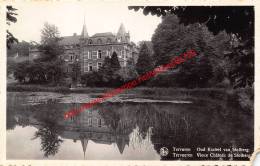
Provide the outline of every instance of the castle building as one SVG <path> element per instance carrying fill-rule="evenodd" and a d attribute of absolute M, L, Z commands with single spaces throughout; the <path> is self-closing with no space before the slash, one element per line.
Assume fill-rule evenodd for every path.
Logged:
<path fill-rule="evenodd" d="M 65 60 L 66 64 L 66 71 L 68 72 L 72 71 L 71 64 L 78 63 L 80 64 L 80 71 L 81 75 L 85 73 L 93 71 L 97 71 L 102 65 L 104 60 L 107 56 L 111 57 L 114 52 L 117 54 L 119 62 L 122 68 L 127 65 L 127 61 L 131 58 L 136 61 L 137 57 L 137 50 L 136 45 L 132 42 L 130 42 L 130 35 L 128 31 L 127 33 L 123 24 L 121 24 L 117 33 L 118 34 L 114 34 L 110 32 L 101 33 L 97 33 L 91 36 L 88 34 L 85 22 L 84 23 L 83 28 L 80 36 L 75 34 L 72 36 L 62 37 L 62 40 L 58 43 L 63 46 L 65 50 L 64 55 L 61 56 Z"/>

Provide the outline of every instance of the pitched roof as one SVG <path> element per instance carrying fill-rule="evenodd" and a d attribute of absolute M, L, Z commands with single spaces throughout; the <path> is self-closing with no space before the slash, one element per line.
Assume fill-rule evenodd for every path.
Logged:
<path fill-rule="evenodd" d="M 82 38 L 88 38 L 89 37 L 88 34 L 85 22 L 84 20 L 84 23 L 81 35 Z"/>
<path fill-rule="evenodd" d="M 122 22 L 120 26 L 120 27 L 117 33 L 117 36 L 121 36 L 125 34 L 126 32 L 125 28 Z"/>
<path fill-rule="evenodd" d="M 109 32 L 104 32 L 106 33 L 97 33 L 92 36 L 93 37 L 103 37 L 114 36 L 113 33 Z"/>
<path fill-rule="evenodd" d="M 68 36 L 62 37 L 62 38 L 59 42 L 60 45 L 68 45 L 75 44 L 79 43 L 80 40 L 79 40 L 81 36 L 77 36 L 79 35 L 75 36 L 77 35 L 73 36 Z"/>

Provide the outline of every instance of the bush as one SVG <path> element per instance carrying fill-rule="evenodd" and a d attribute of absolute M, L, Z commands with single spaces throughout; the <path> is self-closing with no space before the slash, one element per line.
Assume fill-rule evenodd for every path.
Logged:
<path fill-rule="evenodd" d="M 38 85 L 28 85 L 24 84 L 26 85 L 8 85 L 7 87 L 7 91 L 11 92 L 13 91 L 20 92 L 24 91 L 39 92 L 39 91 L 46 92 L 54 92 L 63 93 L 67 93 L 71 92 L 69 88 L 69 87 L 60 86 L 46 87 L 48 86 Z"/>
<path fill-rule="evenodd" d="M 87 73 L 81 76 L 81 84 L 83 84 L 83 85 L 92 87 L 97 86 L 101 86 L 103 84 L 101 74 L 100 76 L 99 72 L 93 71 L 94 72 Z"/>
<path fill-rule="evenodd" d="M 34 63 L 24 62 L 18 63 L 16 67 L 14 69 L 14 75 L 15 79 L 19 81 L 21 83 L 30 83 L 35 84 L 46 83 L 51 83 L 56 85 L 60 83 L 64 77 L 65 75 L 62 68 L 63 63 L 61 61 L 57 60 L 58 61 L 48 62 L 32 62 Z"/>
<path fill-rule="evenodd" d="M 174 87 L 178 86 L 176 84 L 176 79 L 174 74 L 172 73 L 167 73 L 163 74 L 160 74 L 155 77 L 151 78 L 152 79 L 148 81 L 146 85 L 149 87 Z"/>

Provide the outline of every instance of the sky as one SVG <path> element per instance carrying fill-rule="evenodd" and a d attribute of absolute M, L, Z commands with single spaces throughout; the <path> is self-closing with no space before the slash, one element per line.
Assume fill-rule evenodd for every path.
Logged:
<path fill-rule="evenodd" d="M 47 22 L 51 24 L 55 24 L 58 28 L 60 32 L 60 36 L 70 36 L 74 33 L 81 34 L 85 15 L 85 20 L 88 33 L 91 36 L 96 33 L 109 32 L 116 33 L 118 30 L 121 23 L 125 25 L 126 31 L 130 31 L 130 40 L 136 43 L 143 40 L 150 40 L 161 19 L 160 17 L 148 15 L 148 16 L 143 15 L 142 11 L 135 12 L 134 10 L 128 10 L 127 6 L 123 4 L 102 3 L 102 4 L 93 3 L 71 2 L 64 3 L 56 2 L 47 2 L 39 3 L 33 2 L 35 3 L 19 3 L 13 4 L 13 7 L 17 8 L 18 20 L 15 24 L 11 24 L 8 28 L 21 42 L 22 40 L 29 41 L 33 41 L 40 42 L 40 37 L 44 22 Z"/>

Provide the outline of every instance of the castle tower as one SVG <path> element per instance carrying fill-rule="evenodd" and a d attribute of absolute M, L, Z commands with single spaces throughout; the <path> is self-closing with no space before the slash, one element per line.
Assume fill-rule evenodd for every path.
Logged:
<path fill-rule="evenodd" d="M 124 138 L 119 136 L 117 136 L 116 143 L 117 146 L 119 150 L 120 154 L 122 154 L 127 143 L 126 142 Z"/>
<path fill-rule="evenodd" d="M 84 158 L 85 160 L 85 155 L 87 147 L 88 141 L 89 140 L 85 138 L 81 138 L 80 140 L 81 142 L 84 154 Z"/>
<path fill-rule="evenodd" d="M 85 21 L 85 16 L 84 18 L 84 22 L 82 31 L 81 36 L 81 38 L 88 38 L 89 37 L 88 34 Z"/>
<path fill-rule="evenodd" d="M 124 36 L 126 32 L 125 28 L 123 24 L 122 22 L 117 33 L 117 36 Z"/>
<path fill-rule="evenodd" d="M 118 31 L 116 35 L 117 41 L 120 42 L 129 42 L 130 38 L 129 33 L 126 33 L 126 30 L 123 24 L 124 23 L 121 23 Z"/>

